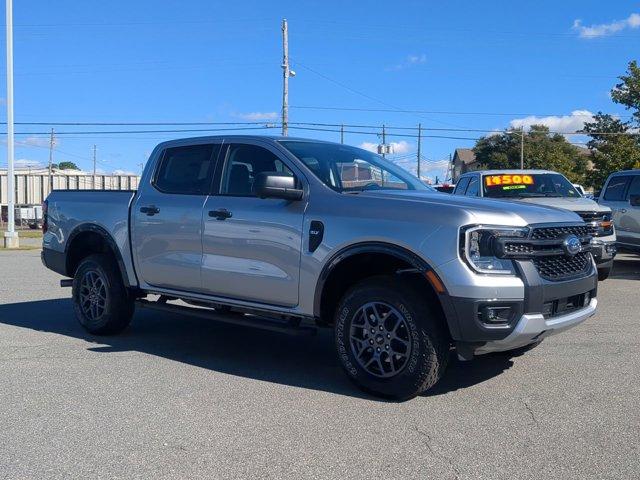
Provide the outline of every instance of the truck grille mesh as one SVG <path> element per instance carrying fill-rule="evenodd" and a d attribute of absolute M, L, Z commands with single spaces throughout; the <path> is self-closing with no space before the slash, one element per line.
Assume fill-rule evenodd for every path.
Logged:
<path fill-rule="evenodd" d="M 590 227 L 586 225 L 576 225 L 574 226 L 562 226 L 544 227 L 536 228 L 533 230 L 530 238 L 534 240 L 542 240 L 563 239 L 567 236 L 572 234 L 581 237 L 590 235 Z"/>
<path fill-rule="evenodd" d="M 573 256 L 559 256 L 537 257 L 532 260 L 541 277 L 554 281 L 561 280 L 587 273 L 590 267 L 591 259 L 591 254 L 588 252 L 581 252 Z"/>

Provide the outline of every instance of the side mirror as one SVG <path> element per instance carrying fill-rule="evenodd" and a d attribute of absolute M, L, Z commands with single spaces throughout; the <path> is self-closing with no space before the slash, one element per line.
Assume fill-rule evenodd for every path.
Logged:
<path fill-rule="evenodd" d="M 254 182 L 254 190 L 257 196 L 261 198 L 276 198 L 294 201 L 301 200 L 304 193 L 302 189 L 296 189 L 296 181 L 295 177 L 278 172 L 261 172 L 256 175 Z"/>
<path fill-rule="evenodd" d="M 629 201 L 631 206 L 640 207 L 640 195 L 636 194 L 631 194 L 630 197 Z"/>

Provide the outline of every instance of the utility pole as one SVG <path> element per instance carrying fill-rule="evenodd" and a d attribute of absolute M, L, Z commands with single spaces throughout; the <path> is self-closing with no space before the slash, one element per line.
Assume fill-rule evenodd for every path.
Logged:
<path fill-rule="evenodd" d="M 53 180 L 52 173 L 53 155 L 53 151 L 55 142 L 54 137 L 54 130 L 53 128 L 51 129 L 50 140 L 49 161 L 48 166 L 48 173 L 49 192 L 50 194 L 53 190 Z"/>
<path fill-rule="evenodd" d="M 340 143 L 343 144 L 344 144 L 344 124 L 341 124 L 340 133 Z"/>
<path fill-rule="evenodd" d="M 288 27 L 287 20 L 283 18 L 282 24 L 283 46 L 283 61 L 282 65 L 283 73 L 283 88 L 282 111 L 282 135 L 287 137 L 288 133 L 288 81 L 290 74 L 288 47 Z"/>
<path fill-rule="evenodd" d="M 418 130 L 417 151 L 417 176 L 420 181 L 421 179 L 421 124 L 418 124 Z"/>
<path fill-rule="evenodd" d="M 14 165 L 14 130 L 13 89 L 13 17 L 12 0 L 6 0 L 6 61 L 7 83 L 7 160 L 8 164 L 7 173 L 8 222 L 7 230 L 4 234 L 4 248 L 19 248 L 19 239 L 15 227 L 15 188 Z"/>
<path fill-rule="evenodd" d="M 386 128 L 384 124 L 382 126 L 382 157 L 385 158 L 386 158 Z"/>
<path fill-rule="evenodd" d="M 93 148 L 93 172 L 92 189 L 96 190 L 96 162 L 97 158 L 96 151 L 96 146 L 94 143 Z"/>
<path fill-rule="evenodd" d="M 522 125 L 521 128 L 521 142 L 520 161 L 520 169 L 524 171 L 524 125 Z"/>

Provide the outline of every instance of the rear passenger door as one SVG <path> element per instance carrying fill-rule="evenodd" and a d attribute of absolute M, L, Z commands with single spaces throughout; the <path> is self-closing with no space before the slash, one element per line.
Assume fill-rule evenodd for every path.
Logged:
<path fill-rule="evenodd" d="M 618 175 L 610 178 L 602 195 L 602 199 L 601 204 L 608 206 L 612 209 L 613 219 L 616 230 L 617 238 L 620 243 L 630 243 L 630 233 L 628 229 L 627 221 L 623 222 L 623 218 L 627 213 L 630 206 L 627 198 L 627 191 L 632 177 L 627 175 Z"/>
<path fill-rule="evenodd" d="M 639 202 L 640 198 L 640 175 L 635 175 L 630 178 L 629 184 L 625 198 L 626 207 L 621 210 L 620 215 L 619 223 L 625 234 L 625 241 L 634 246 L 640 247 L 640 206 Z"/>
<path fill-rule="evenodd" d="M 132 243 L 137 272 L 141 280 L 150 285 L 167 289 L 197 291 L 201 290 L 202 232 L 202 210 L 211 188 L 216 163 L 221 144 L 206 144 L 178 146 L 165 149 L 160 155 L 153 175 L 146 184 L 142 185 L 132 210 Z"/>
<path fill-rule="evenodd" d="M 290 201 L 271 198 L 261 199 L 256 196 L 253 187 L 255 176 L 261 172 L 279 172 L 295 176 L 302 188 L 303 175 L 271 145 L 247 141 L 232 143 L 224 148 L 216 177 L 217 193 L 210 196 L 205 205 L 204 216 L 202 279 L 204 291 L 213 296 L 291 307 L 298 304 L 298 289 L 305 201 Z"/>

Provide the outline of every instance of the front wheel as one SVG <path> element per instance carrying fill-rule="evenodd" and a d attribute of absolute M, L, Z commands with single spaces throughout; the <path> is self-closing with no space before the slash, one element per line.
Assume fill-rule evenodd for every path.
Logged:
<path fill-rule="evenodd" d="M 106 335 L 119 333 L 128 326 L 134 311 L 134 301 L 124 285 L 119 272 L 115 266 L 113 258 L 102 254 L 89 255 L 82 261 L 75 272 L 72 288 L 72 292 L 75 314 L 80 323 L 88 332 L 98 335 Z"/>
<path fill-rule="evenodd" d="M 335 324 L 335 342 L 342 366 L 351 380 L 363 390 L 381 396 L 398 400 L 408 400 L 433 387 L 443 375 L 449 358 L 450 339 L 441 319 L 411 284 L 397 277 L 384 276 L 367 279 L 352 287 L 341 300 L 336 313 Z"/>

